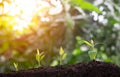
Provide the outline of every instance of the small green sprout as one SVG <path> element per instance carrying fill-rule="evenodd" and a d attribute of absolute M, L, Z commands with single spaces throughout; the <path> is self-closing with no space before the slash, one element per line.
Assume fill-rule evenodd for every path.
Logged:
<path fill-rule="evenodd" d="M 42 61 L 45 56 L 43 51 L 42 53 L 41 51 L 41 54 L 37 48 L 36 59 L 38 63 L 38 67 L 42 66 L 41 65 L 41 59 Z"/>
<path fill-rule="evenodd" d="M 95 60 L 96 58 L 97 53 L 97 49 L 95 47 L 94 41 L 92 39 L 91 42 L 85 41 L 83 42 L 92 48 L 92 50 L 88 52 L 89 56 L 91 60 Z"/>
<path fill-rule="evenodd" d="M 97 49 L 94 48 L 93 50 L 88 52 L 89 55 L 91 60 L 95 60 L 96 58 L 97 53 Z"/>
<path fill-rule="evenodd" d="M 62 62 L 67 56 L 67 55 L 64 51 L 62 47 L 61 46 L 59 51 L 60 59 L 60 65 L 64 64 Z"/>
<path fill-rule="evenodd" d="M 17 72 L 18 70 L 18 63 L 13 63 L 14 67 L 16 70 Z"/>

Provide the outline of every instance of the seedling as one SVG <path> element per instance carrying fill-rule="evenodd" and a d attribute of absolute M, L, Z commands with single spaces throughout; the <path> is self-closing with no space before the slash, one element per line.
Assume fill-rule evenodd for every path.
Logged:
<path fill-rule="evenodd" d="M 61 46 L 59 51 L 60 59 L 60 65 L 64 64 L 63 63 L 63 61 L 67 56 L 67 55 L 64 51 L 62 47 Z"/>
<path fill-rule="evenodd" d="M 36 59 L 37 63 L 38 61 L 38 67 L 42 66 L 41 65 L 41 59 L 42 61 L 45 56 L 43 51 L 42 53 L 41 51 L 41 54 L 37 48 Z"/>
<path fill-rule="evenodd" d="M 92 48 L 91 51 L 88 52 L 89 56 L 91 60 L 95 60 L 96 58 L 97 53 L 97 49 L 95 47 L 94 41 L 92 39 L 91 42 L 85 41 L 83 42 Z"/>
<path fill-rule="evenodd" d="M 18 71 L 18 63 L 13 63 L 15 70 Z"/>

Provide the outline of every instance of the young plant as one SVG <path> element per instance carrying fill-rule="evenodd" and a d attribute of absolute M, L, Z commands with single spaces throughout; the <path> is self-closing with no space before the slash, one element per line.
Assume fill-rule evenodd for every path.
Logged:
<path fill-rule="evenodd" d="M 18 71 L 18 63 L 13 63 L 15 70 Z"/>
<path fill-rule="evenodd" d="M 95 47 L 94 41 L 92 39 L 91 42 L 85 41 L 83 42 L 92 48 L 91 51 L 88 52 L 89 56 L 91 60 L 95 60 L 96 58 L 97 53 L 97 49 Z"/>
<path fill-rule="evenodd" d="M 45 56 L 43 51 L 42 53 L 41 51 L 41 54 L 37 48 L 36 59 L 37 63 L 38 61 L 38 67 L 42 66 L 41 65 L 41 59 L 42 61 Z"/>
<path fill-rule="evenodd" d="M 61 46 L 59 51 L 60 59 L 59 57 L 60 61 L 60 65 L 64 64 L 63 63 L 63 61 L 67 56 L 67 55 L 64 51 L 62 47 Z"/>

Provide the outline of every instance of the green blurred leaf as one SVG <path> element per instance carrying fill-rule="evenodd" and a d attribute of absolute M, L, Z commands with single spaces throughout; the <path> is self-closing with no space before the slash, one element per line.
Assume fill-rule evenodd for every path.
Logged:
<path fill-rule="evenodd" d="M 41 52 L 41 54 L 37 48 L 36 59 L 38 63 L 39 68 L 41 65 L 40 63 L 43 58 L 45 57 L 44 52 Z"/>
<path fill-rule="evenodd" d="M 89 56 L 91 60 L 95 60 L 96 58 L 97 53 L 97 49 L 93 49 L 93 50 L 88 52 Z"/>
<path fill-rule="evenodd" d="M 87 41 L 84 41 L 84 43 L 92 47 L 92 44 Z"/>
<path fill-rule="evenodd" d="M 51 66 L 55 66 L 58 65 L 59 62 L 57 60 L 53 60 L 51 64 Z"/>
<path fill-rule="evenodd" d="M 42 60 L 45 56 L 46 55 L 41 55 L 40 60 Z"/>
<path fill-rule="evenodd" d="M 82 53 L 80 49 L 81 48 L 78 48 L 74 49 L 75 50 L 71 53 L 76 56 L 81 54 Z"/>
<path fill-rule="evenodd" d="M 63 53 L 62 60 L 64 60 L 67 56 L 66 52 L 64 55 Z"/>
<path fill-rule="evenodd" d="M 64 51 L 62 47 L 60 47 L 59 54 L 62 56 L 64 53 Z"/>
<path fill-rule="evenodd" d="M 102 12 L 98 9 L 99 8 L 95 6 L 89 2 L 87 2 L 83 0 L 70 0 L 70 3 L 75 6 L 77 6 L 83 9 L 91 11 L 97 11 L 95 12 L 100 13 Z"/>
<path fill-rule="evenodd" d="M 39 63 L 40 58 L 40 54 L 38 49 L 37 48 L 36 59 Z"/>
<path fill-rule="evenodd" d="M 13 63 L 13 64 L 15 68 L 17 72 L 18 70 L 18 63 Z"/>

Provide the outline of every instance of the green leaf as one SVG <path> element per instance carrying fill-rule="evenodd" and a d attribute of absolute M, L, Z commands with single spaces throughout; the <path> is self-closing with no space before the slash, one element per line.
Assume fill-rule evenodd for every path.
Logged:
<path fill-rule="evenodd" d="M 71 3 L 73 5 L 80 3 L 84 2 L 82 1 L 84 0 L 70 0 L 69 3 Z"/>
<path fill-rule="evenodd" d="M 60 47 L 59 54 L 62 55 L 64 54 L 64 51 L 62 47 Z"/>
<path fill-rule="evenodd" d="M 80 49 L 81 48 L 77 48 L 73 50 L 72 54 L 76 56 L 81 54 L 82 53 Z"/>
<path fill-rule="evenodd" d="M 76 40 L 81 41 L 82 40 L 80 36 L 76 36 Z"/>
<path fill-rule="evenodd" d="M 53 60 L 51 64 L 49 65 L 54 66 L 58 65 L 58 61 L 57 60 Z"/>
<path fill-rule="evenodd" d="M 85 10 L 94 11 L 98 12 L 96 13 L 101 13 L 101 11 L 97 8 L 99 7 L 94 6 L 92 3 L 84 1 L 85 0 L 70 0 L 70 2 L 73 6 L 77 6 Z"/>
<path fill-rule="evenodd" d="M 60 58 L 59 56 L 60 64 L 61 66 L 62 64 L 62 60 L 64 60 L 65 59 L 67 55 L 64 51 L 62 47 L 61 46 L 59 52 Z"/>
<path fill-rule="evenodd" d="M 37 49 L 37 54 L 41 54 L 39 52 L 39 49 Z"/>
<path fill-rule="evenodd" d="M 44 55 L 42 55 L 40 59 L 40 61 L 46 56 Z"/>
<path fill-rule="evenodd" d="M 93 50 L 88 52 L 89 56 L 91 60 L 95 60 L 96 58 L 97 53 L 97 49 L 93 49 Z"/>
<path fill-rule="evenodd" d="M 41 60 L 45 57 L 44 52 L 41 52 L 41 54 L 37 48 L 36 59 L 38 63 L 38 66 L 41 66 L 40 61 L 41 63 Z"/>
<path fill-rule="evenodd" d="M 87 41 L 84 41 L 84 43 L 92 47 L 92 44 Z"/>
<path fill-rule="evenodd" d="M 39 61 L 40 59 L 40 54 L 38 49 L 37 48 L 36 60 Z"/>
<path fill-rule="evenodd" d="M 97 7 L 92 4 L 88 2 L 85 2 L 85 1 L 79 5 L 81 8 L 87 10 L 92 11 L 96 11 L 98 13 L 102 12 L 97 8 Z"/>
<path fill-rule="evenodd" d="M 66 52 L 64 55 L 63 53 L 62 60 L 64 60 L 67 56 Z"/>
<path fill-rule="evenodd" d="M 18 63 L 13 63 L 13 64 L 15 68 L 17 72 L 18 70 Z"/>
<path fill-rule="evenodd" d="M 40 58 L 43 54 L 44 56 L 44 52 L 42 52 L 39 54 Z"/>

